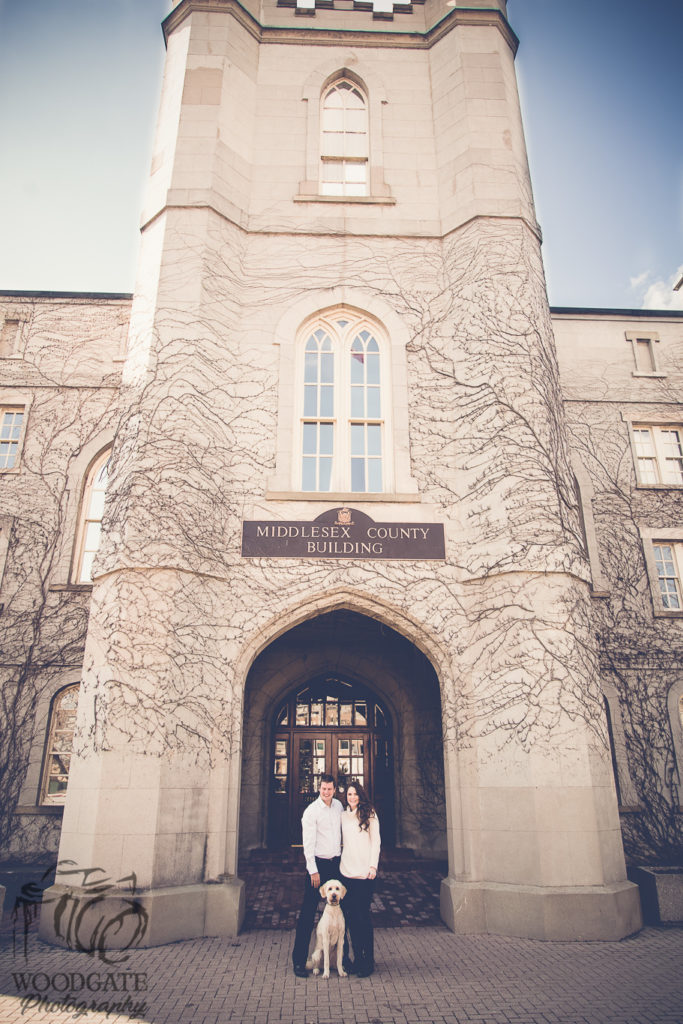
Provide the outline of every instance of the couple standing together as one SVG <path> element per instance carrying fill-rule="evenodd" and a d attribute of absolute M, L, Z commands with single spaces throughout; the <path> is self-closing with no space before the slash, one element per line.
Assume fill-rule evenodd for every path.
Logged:
<path fill-rule="evenodd" d="M 354 951 L 354 962 L 350 962 L 347 940 L 344 945 L 344 969 L 361 977 L 369 977 L 374 971 L 374 939 L 370 910 L 380 851 L 380 832 L 378 818 L 362 786 L 353 780 L 346 789 L 347 808 L 334 798 L 336 783 L 332 775 L 322 774 L 319 797 L 307 807 L 302 816 L 303 846 L 307 872 L 302 906 L 298 918 L 293 956 L 293 972 L 300 977 L 307 977 L 306 963 L 314 917 L 318 906 L 320 886 L 334 878 L 339 879 L 348 890 L 342 907 Z"/>

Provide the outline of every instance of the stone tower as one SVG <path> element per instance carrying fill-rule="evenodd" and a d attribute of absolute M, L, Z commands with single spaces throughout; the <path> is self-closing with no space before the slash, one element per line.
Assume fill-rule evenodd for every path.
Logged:
<path fill-rule="evenodd" d="M 446 853 L 450 867 L 441 889 L 442 916 L 451 929 L 556 938 L 619 938 L 639 928 L 638 890 L 627 883 L 590 619 L 589 582 L 559 393 L 552 333 L 515 78 L 516 38 L 507 21 L 505 0 L 414 0 L 180 0 L 164 23 L 167 57 L 158 130 L 142 226 L 142 243 L 104 531 L 96 567 L 74 758 L 59 853 L 84 869 L 97 865 L 116 881 L 134 875 L 149 921 L 144 942 L 237 933 L 245 907 L 237 854 L 277 839 L 279 797 L 301 789 L 310 766 L 301 743 L 339 744 L 340 718 L 324 738 L 317 704 L 352 679 L 383 716 L 372 737 L 375 760 L 352 765 L 353 773 L 375 771 L 375 799 L 396 844 Z M 307 686 L 305 735 L 281 708 Z M 420 530 L 444 535 L 444 548 L 419 548 Z M 348 737 L 361 735 L 358 700 Z"/>

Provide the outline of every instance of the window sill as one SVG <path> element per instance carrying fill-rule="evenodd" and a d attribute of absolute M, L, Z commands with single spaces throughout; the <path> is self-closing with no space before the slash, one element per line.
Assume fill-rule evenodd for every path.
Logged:
<path fill-rule="evenodd" d="M 43 805 L 20 805 L 16 807 L 15 812 L 16 814 L 40 816 L 52 816 L 57 817 L 63 815 L 64 805 L 49 804 Z"/>
<path fill-rule="evenodd" d="M 81 583 L 77 584 L 73 583 L 68 583 L 66 584 L 54 584 L 49 587 L 49 592 L 88 592 L 92 591 L 93 585 L 92 583 Z"/>
<path fill-rule="evenodd" d="M 671 483 L 636 483 L 636 490 L 679 490 L 683 489 L 683 484 Z"/>
<path fill-rule="evenodd" d="M 304 195 L 299 194 L 293 197 L 293 202 L 309 202 L 342 204 L 379 205 L 396 205 L 396 199 L 392 197 L 374 196 L 327 196 L 318 194 Z"/>
<path fill-rule="evenodd" d="M 665 378 L 668 376 L 666 372 L 655 371 L 651 372 L 639 371 L 632 371 L 632 376 L 636 378 L 651 378 L 660 379 Z"/>
<path fill-rule="evenodd" d="M 678 619 L 683 618 L 683 609 L 676 610 L 659 608 L 655 607 L 654 610 L 654 616 L 657 618 L 661 618 Z"/>
<path fill-rule="evenodd" d="M 265 499 L 271 501 L 302 501 L 309 502 L 313 501 L 324 502 L 328 504 L 339 502 L 350 505 L 371 502 L 396 503 L 401 502 L 408 503 L 421 503 L 421 497 L 418 493 L 410 494 L 406 493 L 348 492 L 313 492 L 291 491 L 266 491 Z"/>

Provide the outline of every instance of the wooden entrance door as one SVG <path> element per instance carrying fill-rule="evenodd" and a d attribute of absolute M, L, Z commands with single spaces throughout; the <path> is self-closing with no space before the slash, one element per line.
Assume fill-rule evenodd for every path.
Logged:
<path fill-rule="evenodd" d="M 337 795 L 343 802 L 348 779 L 355 778 L 365 787 L 370 777 L 369 731 L 338 732 L 330 730 L 307 730 L 296 733 L 293 738 L 293 750 L 292 779 L 294 798 L 291 802 L 289 830 L 296 845 L 300 842 L 300 827 L 301 817 L 306 807 L 317 798 L 320 788 L 320 780 L 323 773 L 332 774 L 337 780 Z"/>
<path fill-rule="evenodd" d="M 301 844 L 301 817 L 306 807 L 318 797 L 321 774 L 330 773 L 337 779 L 337 796 L 344 804 L 347 782 L 355 778 L 365 787 L 379 814 L 381 807 L 384 834 L 390 834 L 393 828 L 393 782 L 390 723 L 382 707 L 363 689 L 334 676 L 316 680 L 289 697 L 277 713 L 275 723 L 269 814 L 268 841 L 271 847 Z"/>

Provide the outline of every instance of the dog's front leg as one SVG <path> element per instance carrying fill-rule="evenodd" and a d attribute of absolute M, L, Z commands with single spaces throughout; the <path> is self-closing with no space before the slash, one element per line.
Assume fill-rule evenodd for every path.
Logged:
<path fill-rule="evenodd" d="M 330 951 L 329 930 L 326 931 L 323 937 L 323 948 L 324 968 L 322 977 L 327 981 L 330 977 Z"/>
<path fill-rule="evenodd" d="M 344 925 L 339 929 L 337 945 L 337 972 L 340 977 L 347 977 L 347 972 L 344 970 L 343 963 L 344 939 L 345 931 Z"/>

